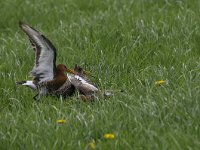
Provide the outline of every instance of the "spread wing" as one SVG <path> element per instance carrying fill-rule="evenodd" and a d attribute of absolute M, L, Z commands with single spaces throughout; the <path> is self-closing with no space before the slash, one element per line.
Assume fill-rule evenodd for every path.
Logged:
<path fill-rule="evenodd" d="M 56 49 L 50 41 L 43 35 L 39 32 L 33 28 L 22 22 L 19 22 L 19 24 L 20 28 L 24 31 L 29 38 L 30 42 L 31 43 L 33 48 L 35 51 L 35 63 L 34 67 L 31 72 L 30 72 L 34 79 L 34 82 L 39 83 L 46 81 L 52 80 L 53 79 L 56 72 Z"/>
<path fill-rule="evenodd" d="M 73 84 L 71 85 L 74 85 L 78 90 L 79 91 L 85 95 L 90 95 L 94 93 L 98 92 L 98 88 L 96 87 L 90 82 L 84 79 L 84 78 L 77 75 L 68 75 L 68 77 L 69 81 Z"/>

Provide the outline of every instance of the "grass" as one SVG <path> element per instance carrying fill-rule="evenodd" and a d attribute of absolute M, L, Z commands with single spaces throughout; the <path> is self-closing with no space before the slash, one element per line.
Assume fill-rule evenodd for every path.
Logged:
<path fill-rule="evenodd" d="M 200 23 L 199 12 L 200 2 L 196 0 L 123 0 L 61 0 L 55 1 L 51 0 L 41 1 L 6 0 L 0 2 L 0 16 L 1 20 L 0 27 L 0 113 L 0 149 L 89 149 L 88 144 L 94 140 L 96 145 L 96 149 L 172 149 L 176 150 L 200 148 L 200 106 L 199 102 L 200 98 Z M 25 87 L 17 87 L 15 82 L 29 78 L 27 73 L 33 68 L 34 54 L 26 37 L 18 27 L 18 20 L 23 20 L 45 34 L 54 44 L 58 50 L 57 63 L 64 63 L 71 68 L 77 63 L 96 74 L 94 81 L 101 89 L 126 90 L 123 94 L 117 92 L 114 96 L 108 99 L 102 99 L 94 103 L 85 103 L 79 100 L 75 96 L 66 100 L 49 97 L 43 98 L 39 104 L 32 99 L 35 93 Z M 102 137 L 106 132 L 115 134 L 115 139 L 107 140 Z M 167 80 L 168 84 L 156 87 L 154 81 L 161 80 Z M 62 125 L 57 124 L 57 119 L 65 119 L 66 123 Z"/>

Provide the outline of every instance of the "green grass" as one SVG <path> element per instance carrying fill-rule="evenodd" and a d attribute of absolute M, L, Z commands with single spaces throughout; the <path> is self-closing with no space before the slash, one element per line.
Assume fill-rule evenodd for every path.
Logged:
<path fill-rule="evenodd" d="M 88 149 L 88 145 L 93 139 L 96 143 L 96 149 L 152 149 L 165 150 L 200 149 L 200 40 L 200 1 L 196 0 L 79 0 L 49 0 L 43 1 L 35 0 L 31 1 L 17 0 L 5 0 L 0 2 L 0 94 L 0 149 L 84 149 Z M 31 98 L 36 94 L 32 91 L 24 87 L 17 87 L 14 82 L 30 78 L 28 72 L 33 68 L 34 54 L 26 37 L 18 27 L 18 20 L 23 20 L 45 34 L 54 44 L 58 50 L 57 63 L 64 63 L 71 69 L 75 64 L 79 64 L 96 75 L 95 83 L 102 89 L 125 90 L 124 94 L 118 93 L 108 99 L 99 98 L 101 100 L 93 103 L 84 103 L 75 96 L 66 100 L 49 97 L 43 98 L 39 104 Z M 154 82 L 161 79 L 169 81 L 167 85 L 161 86 L 155 86 Z M 104 133 L 113 133 L 116 137 L 112 140 L 103 139 Z M 57 119 L 66 119 L 66 123 L 62 125 L 57 124 Z"/>

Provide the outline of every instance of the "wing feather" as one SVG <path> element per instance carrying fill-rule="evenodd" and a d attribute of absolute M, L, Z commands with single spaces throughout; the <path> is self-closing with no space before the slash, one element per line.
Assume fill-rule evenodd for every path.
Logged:
<path fill-rule="evenodd" d="M 33 28 L 22 22 L 19 22 L 19 25 L 21 28 L 26 34 L 28 36 L 32 46 L 35 51 L 35 64 L 31 72 L 30 72 L 33 77 L 35 82 L 38 83 L 45 82 L 43 81 L 48 81 L 53 79 L 56 72 L 56 49 L 50 41 L 43 35 L 39 32 Z"/>
<path fill-rule="evenodd" d="M 85 95 L 89 95 L 94 93 L 97 92 L 98 92 L 98 88 L 96 87 L 92 84 L 85 80 L 84 78 L 77 75 L 68 75 L 68 78 L 69 80 L 72 84 L 73 85 L 82 93 Z"/>

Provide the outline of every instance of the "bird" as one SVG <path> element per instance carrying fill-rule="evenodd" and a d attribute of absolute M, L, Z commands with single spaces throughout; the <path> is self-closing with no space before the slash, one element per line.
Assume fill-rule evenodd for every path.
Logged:
<path fill-rule="evenodd" d="M 96 86 L 88 77 L 88 76 L 95 77 L 92 73 L 87 71 L 80 66 L 79 66 L 76 64 L 73 71 L 73 74 L 68 74 L 68 78 L 70 81 L 75 87 L 79 93 L 79 97 L 84 101 L 86 102 L 89 101 L 94 101 L 95 99 L 111 97 L 114 96 L 114 93 L 119 93 L 121 94 L 125 92 L 122 90 L 103 90 Z"/>
<path fill-rule="evenodd" d="M 75 65 L 73 72 L 73 74 L 69 74 L 67 75 L 69 80 L 72 84 L 78 91 L 80 95 L 80 98 L 84 101 L 90 101 L 94 100 L 95 96 L 99 91 L 100 90 L 96 87 L 87 76 L 88 75 L 90 75 L 90 73 L 84 70 L 81 66 Z"/>
<path fill-rule="evenodd" d="M 65 97 L 73 95 L 75 91 L 75 86 L 69 81 L 68 77 L 65 73 L 75 74 L 75 71 L 68 68 L 63 64 L 58 64 L 56 67 L 56 63 L 57 51 L 55 47 L 49 39 L 47 38 L 41 33 L 32 27 L 21 21 L 19 21 L 19 27 L 23 30 L 21 31 L 25 32 L 28 37 L 33 49 L 35 52 L 35 61 L 34 66 L 30 73 L 30 74 L 33 78 L 32 80 L 16 82 L 19 85 L 27 86 L 34 90 L 38 92 L 33 98 L 36 100 L 40 100 L 41 98 L 42 97 L 46 95 L 61 96 Z"/>

